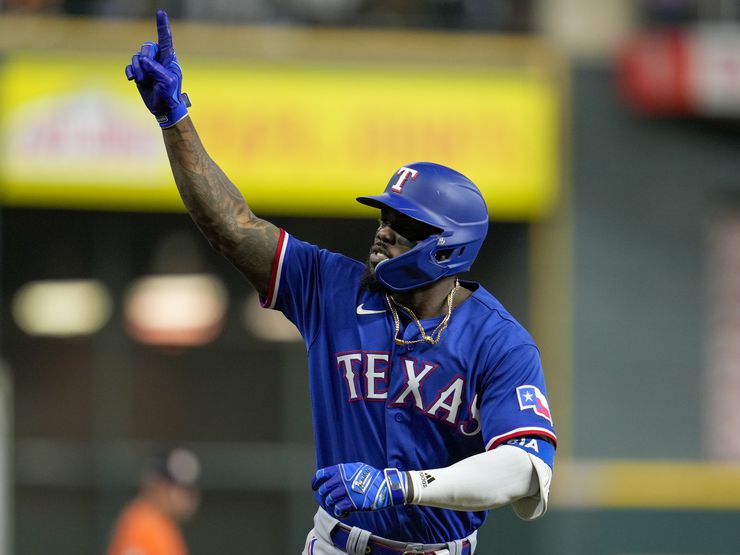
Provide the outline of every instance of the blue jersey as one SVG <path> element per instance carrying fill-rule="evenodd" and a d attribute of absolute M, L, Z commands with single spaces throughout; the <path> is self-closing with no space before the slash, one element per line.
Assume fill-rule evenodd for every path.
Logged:
<path fill-rule="evenodd" d="M 281 231 L 268 297 L 262 300 L 264 306 L 282 311 L 300 330 L 308 351 L 309 378 L 318 468 L 349 462 L 364 462 L 379 468 L 394 467 L 405 471 L 444 467 L 518 437 L 536 435 L 555 440 L 538 349 L 530 335 L 489 292 L 476 283 L 461 283 L 475 292 L 455 309 L 438 345 L 422 342 L 404 346 L 394 344 L 395 325 L 384 295 L 359 287 L 365 264 L 296 239 Z M 390 539 L 428 543 L 442 543 L 469 535 L 483 523 L 488 512 L 463 512 L 409 504 L 380 511 L 353 513 L 342 521 Z M 401 325 L 399 337 L 409 341 L 421 337 L 417 324 Z M 442 318 L 420 321 L 429 335 Z"/>

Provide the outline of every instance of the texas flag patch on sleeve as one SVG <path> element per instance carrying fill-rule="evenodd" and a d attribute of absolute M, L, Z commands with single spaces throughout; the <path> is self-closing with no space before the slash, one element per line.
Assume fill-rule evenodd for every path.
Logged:
<path fill-rule="evenodd" d="M 547 399 L 537 387 L 533 385 L 523 385 L 516 388 L 520 410 L 526 410 L 531 409 L 536 414 L 546 419 L 552 424 L 552 419 Z"/>

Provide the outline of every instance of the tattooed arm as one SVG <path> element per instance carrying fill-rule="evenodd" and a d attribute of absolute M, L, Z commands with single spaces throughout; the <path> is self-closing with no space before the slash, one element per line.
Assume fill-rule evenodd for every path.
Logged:
<path fill-rule="evenodd" d="M 135 82 L 142 99 L 161 127 L 171 167 L 179 192 L 190 215 L 214 248 L 220 252 L 242 272 L 262 296 L 267 296 L 273 256 L 277 248 L 279 231 L 275 226 L 256 217 L 250 210 L 241 194 L 206 152 L 188 115 L 189 99 L 182 91 L 182 71 L 175 53 L 168 15 L 162 10 L 157 10 L 157 43 L 145 42 L 125 70 L 126 77 Z"/>
<path fill-rule="evenodd" d="M 206 152 L 190 118 L 186 117 L 175 125 L 163 130 L 163 136 L 172 170 L 179 192 L 190 215 L 213 247 L 222 254 L 248 279 L 261 295 L 267 295 L 273 259 L 279 236 L 279 229 L 272 224 L 255 216 L 249 208 L 240 192 Z"/>

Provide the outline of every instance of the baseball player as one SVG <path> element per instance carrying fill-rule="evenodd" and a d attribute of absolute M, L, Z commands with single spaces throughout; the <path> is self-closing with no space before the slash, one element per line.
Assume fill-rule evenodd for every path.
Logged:
<path fill-rule="evenodd" d="M 162 451 L 148 461 L 141 476 L 140 488 L 136 497 L 127 504 L 118 517 L 113 528 L 106 555 L 189 555 L 181 525 L 192 518 L 198 509 L 200 498 L 198 487 L 198 478 L 200 471 L 200 464 L 194 453 L 182 447 L 176 447 Z"/>
<path fill-rule="evenodd" d="M 382 195 L 358 197 L 359 202 L 380 209 L 380 219 L 365 263 L 310 245 L 252 214 L 241 193 L 207 154 L 188 115 L 189 99 L 181 92 L 182 78 L 166 13 L 157 13 L 158 43 L 145 43 L 126 68 L 126 76 L 135 82 L 145 104 L 160 124 L 175 181 L 187 209 L 212 246 L 230 260 L 256 288 L 265 307 L 282 311 L 299 329 L 307 346 L 317 465 L 312 485 L 319 507 L 302 554 L 406 554 L 469 555 L 475 551 L 476 533 L 490 509 L 509 504 L 523 520 L 535 519 L 546 512 L 556 442 L 538 349 L 530 335 L 486 289 L 458 277 L 472 265 L 487 233 L 488 211 L 480 191 L 467 177 L 445 166 L 425 162 L 408 164 L 394 171 Z"/>

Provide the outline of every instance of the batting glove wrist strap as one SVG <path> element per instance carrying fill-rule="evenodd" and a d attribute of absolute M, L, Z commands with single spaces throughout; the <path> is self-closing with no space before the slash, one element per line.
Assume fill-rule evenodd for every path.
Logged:
<path fill-rule="evenodd" d="M 394 506 L 406 504 L 407 493 L 408 489 L 406 474 L 394 468 L 386 468 L 384 471 L 385 477 L 391 496 L 391 504 Z"/>

